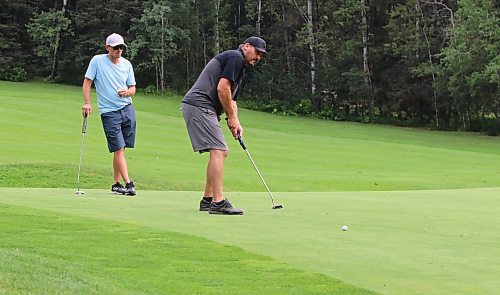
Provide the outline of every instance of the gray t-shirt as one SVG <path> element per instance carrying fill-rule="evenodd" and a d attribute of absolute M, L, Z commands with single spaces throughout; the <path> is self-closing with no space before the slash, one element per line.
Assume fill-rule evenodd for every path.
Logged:
<path fill-rule="evenodd" d="M 182 102 L 185 103 L 196 106 L 203 107 L 215 110 L 218 116 L 222 115 L 223 109 L 218 96 L 217 88 L 220 78 L 226 78 L 232 82 L 231 88 L 232 94 L 232 99 L 236 100 L 241 85 L 245 74 L 245 62 L 243 52 L 239 49 L 237 50 L 229 50 L 219 54 L 209 61 L 190 90 L 186 94 Z"/>

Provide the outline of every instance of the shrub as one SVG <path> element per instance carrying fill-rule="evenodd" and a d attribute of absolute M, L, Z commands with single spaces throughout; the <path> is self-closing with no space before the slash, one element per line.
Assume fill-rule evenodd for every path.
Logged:
<path fill-rule="evenodd" d="M 28 77 L 27 73 L 25 69 L 21 67 L 13 67 L 15 68 L 7 69 L 4 73 L 4 79 L 8 81 L 17 82 L 22 82 L 27 81 L 27 77 Z"/>
<path fill-rule="evenodd" d="M 489 119 L 484 119 L 482 126 L 482 132 L 489 136 L 496 136 L 500 134 L 500 122 L 498 119 L 492 118 L 487 118 Z"/>

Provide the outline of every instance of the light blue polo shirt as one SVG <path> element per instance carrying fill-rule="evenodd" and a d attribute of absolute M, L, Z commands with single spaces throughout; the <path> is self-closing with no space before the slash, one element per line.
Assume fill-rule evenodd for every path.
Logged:
<path fill-rule="evenodd" d="M 85 75 L 86 78 L 93 80 L 95 85 L 97 94 L 99 111 L 102 114 L 107 112 L 119 110 L 132 103 L 132 97 L 119 97 L 117 91 L 120 88 L 127 88 L 136 84 L 133 68 L 131 64 L 127 59 L 120 57 L 118 64 L 113 64 L 108 57 L 107 54 L 95 55 L 91 60 Z"/>

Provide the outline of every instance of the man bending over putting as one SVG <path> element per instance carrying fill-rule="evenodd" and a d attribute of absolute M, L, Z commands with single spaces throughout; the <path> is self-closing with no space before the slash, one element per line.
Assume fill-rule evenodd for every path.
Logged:
<path fill-rule="evenodd" d="M 224 112 L 226 116 L 227 125 L 234 138 L 243 135 L 243 129 L 239 122 L 236 99 L 245 74 L 246 67 L 255 65 L 263 56 L 266 51 L 266 42 L 258 37 L 250 37 L 241 44 L 237 50 L 229 50 L 219 54 L 209 61 L 190 90 L 186 94 L 182 102 L 182 109 L 193 150 L 200 153 L 210 152 L 207 168 L 204 196 L 200 202 L 199 211 L 207 211 L 211 214 L 224 214 L 239 215 L 243 214 L 243 210 L 236 208 L 223 196 L 222 188 L 224 169 L 224 161 L 228 154 L 228 148 L 220 124 L 220 115 Z"/>

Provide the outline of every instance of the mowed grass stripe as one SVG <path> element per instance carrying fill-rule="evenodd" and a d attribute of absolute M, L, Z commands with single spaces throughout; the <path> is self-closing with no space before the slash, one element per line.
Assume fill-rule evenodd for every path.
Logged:
<path fill-rule="evenodd" d="M 440 132 L 375 125 L 328 121 L 306 118 L 286 117 L 241 109 L 240 116 L 245 128 L 245 142 L 272 191 L 368 191 L 496 187 L 500 185 L 500 138 L 454 132 Z M 36 83 L 16 83 L 0 82 L 0 127 L 0 187 L 74 187 L 80 153 L 81 133 L 81 87 Z M 181 97 L 173 95 L 161 96 L 149 96 L 139 93 L 134 98 L 138 119 L 137 148 L 127 150 L 127 160 L 131 176 L 139 189 L 156 190 L 203 190 L 207 156 L 193 153 L 179 108 Z M 108 188 L 112 183 L 111 170 L 112 156 L 108 153 L 94 95 L 95 112 L 89 120 L 85 142 L 81 181 L 87 188 Z M 232 140 L 224 127 L 231 155 L 226 159 L 225 191 L 265 191 L 246 156 L 236 141 Z M 32 167 L 40 167 L 34 176 Z M 32 181 L 24 180 L 26 174 Z"/>
<path fill-rule="evenodd" d="M 170 232 L 161 232 L 138 226 L 6 205 L 0 205 L 2 220 L 0 239 L 0 293 L 13 294 L 218 294 L 375 294 L 322 275 L 298 270 L 263 256 L 253 254 L 240 249 L 192 236 Z"/>

